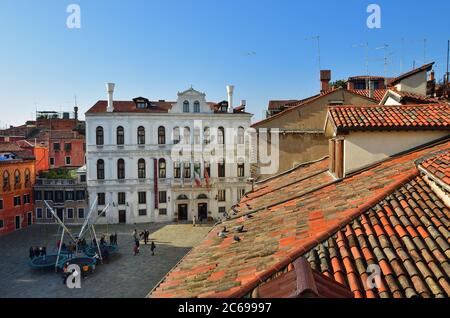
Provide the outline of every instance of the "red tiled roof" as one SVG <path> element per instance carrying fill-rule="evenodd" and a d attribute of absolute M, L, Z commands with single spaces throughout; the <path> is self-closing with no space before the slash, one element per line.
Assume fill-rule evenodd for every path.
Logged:
<path fill-rule="evenodd" d="M 391 193 L 408 183 L 419 174 L 414 161 L 422 157 L 443 149 L 450 149 L 450 140 L 443 142 L 390 159 L 360 173 L 307 193 L 295 198 L 252 214 L 253 217 L 244 217 L 234 218 L 216 226 L 198 246 L 194 247 L 151 293 L 150 297 L 242 297 L 250 294 L 252 290 L 284 269 L 297 259 L 350 223 L 375 207 Z M 412 194 L 413 201 L 407 196 L 399 202 L 405 213 L 411 213 L 410 208 L 417 214 L 417 218 L 409 217 L 410 223 L 415 226 L 418 218 L 429 235 L 424 239 L 433 256 L 443 264 L 450 258 L 449 238 L 447 221 L 439 223 L 443 215 L 449 218 L 448 211 L 438 212 L 444 208 L 439 201 L 422 187 Z M 428 286 L 437 281 L 441 282 L 442 277 L 449 280 L 450 272 L 440 270 L 444 276 L 430 280 L 429 270 L 437 276 L 431 257 L 425 262 L 415 264 L 421 267 L 420 272 L 406 271 L 410 280 L 427 282 Z M 415 235 L 408 223 L 403 226 L 390 219 L 392 225 L 399 234 L 404 244 L 410 244 L 408 238 L 413 239 Z M 349 279 L 356 280 L 355 269 L 347 258 L 343 266 L 348 269 Z M 245 231 L 238 234 L 241 242 L 233 242 L 233 227 L 244 225 Z M 217 235 L 225 225 L 230 232 L 225 239 Z M 409 248 L 409 255 L 405 259 L 418 256 L 414 250 Z M 395 211 L 403 224 L 405 216 L 401 212 Z M 356 291 L 353 282 L 349 284 L 352 290 Z M 341 278 L 335 280 L 345 282 L 343 273 Z M 272 193 L 275 198 L 281 189 Z M 439 290 L 445 290 L 445 285 L 440 285 Z M 439 247 L 442 252 L 434 254 Z M 418 250 L 425 250 L 422 245 Z M 393 205 L 394 210 L 400 207 Z M 375 248 L 372 253 L 379 252 Z M 422 205 L 425 201 L 428 207 Z"/>
<path fill-rule="evenodd" d="M 450 231 L 450 210 L 433 192 L 423 177 L 419 176 L 396 189 L 371 208 L 308 252 L 305 256 L 311 264 L 312 268 L 348 287 L 356 297 L 396 297 L 450 297 Z M 379 267 L 379 284 L 374 288 L 367 283 L 372 281 L 369 276 Z"/>
<path fill-rule="evenodd" d="M 270 100 L 268 106 L 268 110 L 276 110 L 280 108 L 281 107 L 286 106 L 286 105 L 291 103 L 298 102 L 298 100 L 294 100 L 292 99 L 290 100 Z"/>
<path fill-rule="evenodd" d="M 438 99 L 421 95 L 412 93 L 411 92 L 399 91 L 394 87 L 389 89 L 401 97 L 401 101 L 403 104 L 422 103 L 422 104 L 429 103 L 439 103 Z"/>
<path fill-rule="evenodd" d="M 377 89 L 373 90 L 373 97 L 370 99 L 376 100 L 374 101 L 380 102 L 383 98 L 387 90 L 388 89 Z M 366 89 L 353 89 L 348 91 L 368 98 L 370 98 L 370 90 Z"/>
<path fill-rule="evenodd" d="M 446 104 L 426 104 L 424 105 L 376 106 L 337 106 L 329 107 L 329 117 L 333 122 L 338 131 L 363 130 L 369 130 L 416 129 L 441 129 L 446 130 L 450 129 L 450 105 Z"/>
<path fill-rule="evenodd" d="M 365 75 L 361 75 L 359 76 L 352 76 L 348 78 L 348 81 L 355 80 L 365 79 L 374 80 L 383 80 L 386 78 L 382 76 L 371 76 Z"/>
<path fill-rule="evenodd" d="M 450 186 L 450 152 L 444 150 L 443 152 L 435 156 L 426 159 L 420 162 L 420 166 L 439 180 L 449 186 Z"/>
<path fill-rule="evenodd" d="M 21 149 L 16 143 L 8 142 L 0 142 L 0 152 L 9 152 L 20 151 Z"/>
<path fill-rule="evenodd" d="M 144 109 L 137 109 L 135 101 L 113 101 L 114 112 L 123 112 L 146 113 L 167 113 L 169 109 L 171 109 L 173 102 L 168 102 L 152 101 L 150 102 L 152 106 L 148 108 Z M 107 105 L 107 101 L 103 100 L 100 100 L 86 112 L 89 113 L 101 113 L 106 112 Z"/>
<path fill-rule="evenodd" d="M 401 81 L 402 80 L 413 75 L 423 71 L 427 71 L 431 70 L 433 65 L 434 65 L 434 62 L 428 64 L 426 64 L 418 68 L 414 69 L 399 76 L 393 79 L 389 82 L 390 85 L 394 85 Z"/>

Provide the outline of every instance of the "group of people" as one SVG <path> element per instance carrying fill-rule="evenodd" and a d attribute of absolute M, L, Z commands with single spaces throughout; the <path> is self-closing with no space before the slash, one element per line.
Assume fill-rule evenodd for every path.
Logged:
<path fill-rule="evenodd" d="M 138 232 L 135 228 L 133 232 L 133 236 L 135 243 L 133 249 L 134 255 L 136 256 L 140 251 L 140 240 L 143 239 L 144 243 L 146 246 L 149 240 L 150 232 L 146 229 L 138 234 Z M 151 241 L 150 246 L 150 248 L 153 256 L 154 254 L 155 256 L 154 252 L 156 248 L 154 241 Z"/>
<path fill-rule="evenodd" d="M 35 246 L 37 247 L 30 247 L 29 251 L 29 255 L 30 259 L 34 259 L 34 258 L 42 256 L 45 258 L 45 257 L 47 254 L 46 248 L 45 246 L 39 247 Z"/>

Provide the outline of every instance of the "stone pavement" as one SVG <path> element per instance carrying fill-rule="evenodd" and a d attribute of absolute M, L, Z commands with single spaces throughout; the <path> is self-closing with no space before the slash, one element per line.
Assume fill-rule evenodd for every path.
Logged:
<path fill-rule="evenodd" d="M 149 292 L 182 257 L 210 231 L 212 225 L 205 225 L 193 227 L 192 224 L 153 224 L 95 226 L 97 234 L 118 232 L 119 255 L 112 257 L 109 264 L 98 265 L 94 273 L 82 279 L 81 289 L 68 289 L 62 282 L 62 274 L 53 271 L 32 270 L 29 266 L 28 250 L 30 246 L 39 246 L 46 245 L 49 255 L 56 250 L 56 243 L 59 238 L 57 225 L 37 225 L 0 237 L 0 298 L 19 297 L 43 298 L 48 297 L 145 297 Z M 141 244 L 141 250 L 139 255 L 133 257 L 133 239 L 132 234 L 134 227 L 140 232 L 147 228 L 151 233 L 151 239 L 155 239 L 156 247 L 155 256 L 151 256 L 150 247 Z M 79 227 L 70 227 L 74 234 L 79 231 Z"/>

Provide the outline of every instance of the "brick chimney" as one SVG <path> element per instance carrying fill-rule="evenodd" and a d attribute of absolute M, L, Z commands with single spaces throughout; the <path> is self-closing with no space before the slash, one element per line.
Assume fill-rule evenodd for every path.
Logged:
<path fill-rule="evenodd" d="M 331 79 L 331 70 L 321 70 L 320 73 L 321 91 L 321 92 L 328 91 L 330 88 L 329 83 Z"/>

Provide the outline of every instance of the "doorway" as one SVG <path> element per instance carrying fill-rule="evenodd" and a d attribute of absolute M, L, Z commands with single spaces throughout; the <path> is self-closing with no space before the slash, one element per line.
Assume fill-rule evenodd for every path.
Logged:
<path fill-rule="evenodd" d="M 207 219 L 208 215 L 207 211 L 208 211 L 207 207 L 207 203 L 199 203 L 198 206 L 198 219 L 200 222 Z"/>
<path fill-rule="evenodd" d="M 33 213 L 29 212 L 27 214 L 27 224 L 28 226 L 32 225 L 32 214 Z"/>
<path fill-rule="evenodd" d="M 126 223 L 126 210 L 119 210 L 119 223 L 124 224 Z"/>
<path fill-rule="evenodd" d="M 188 218 L 188 205 L 186 204 L 179 204 L 178 207 L 178 220 L 187 220 Z"/>
<path fill-rule="evenodd" d="M 16 231 L 18 229 L 20 229 L 21 221 L 20 222 L 21 217 L 20 216 L 16 216 L 15 219 L 15 227 Z"/>

